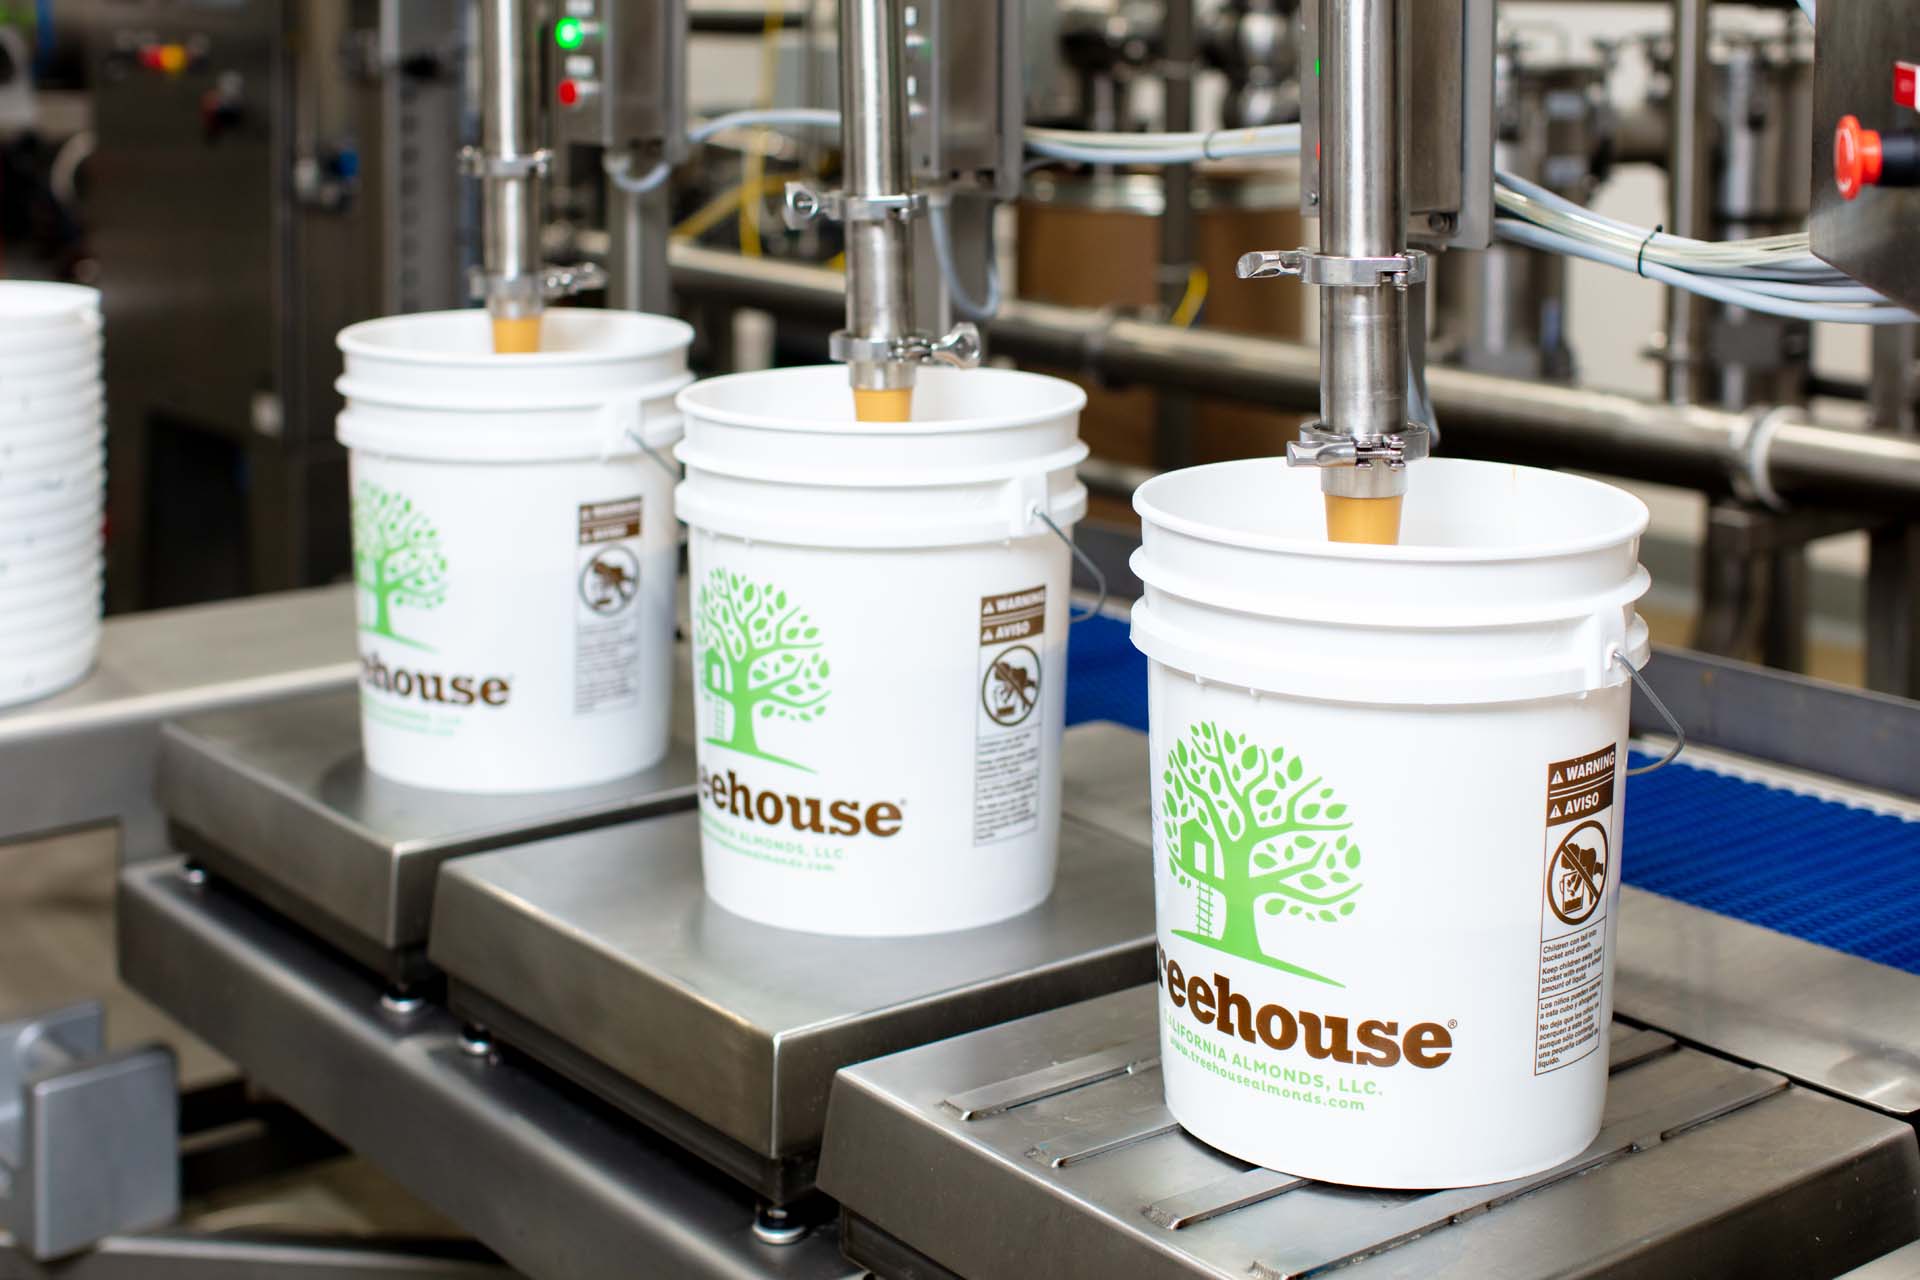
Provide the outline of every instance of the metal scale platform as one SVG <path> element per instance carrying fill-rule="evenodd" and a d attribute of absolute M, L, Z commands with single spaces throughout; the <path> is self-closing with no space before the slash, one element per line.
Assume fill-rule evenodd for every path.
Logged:
<path fill-rule="evenodd" d="M 525 796 L 466 796 L 408 788 L 371 775 L 360 758 L 357 695 L 338 692 L 208 715 L 166 727 L 160 759 L 161 797 L 177 851 L 381 977 L 404 997 L 445 975 L 450 1006 L 459 1017 L 673 1139 L 775 1205 L 790 1205 L 811 1193 L 832 1074 L 846 1064 L 1130 986 L 1151 977 L 1153 902 L 1143 828 L 1112 817 L 1111 779 L 1134 765 L 1138 735 L 1112 725 L 1088 725 L 1069 732 L 1068 809 L 1093 811 L 1101 821 L 1064 820 L 1057 892 L 1036 911 L 993 927 L 917 940 L 838 939 L 771 929 L 731 915 L 707 902 L 701 883 L 693 756 L 683 727 L 666 762 L 638 777 L 581 790 Z"/>
<path fill-rule="evenodd" d="M 352 696 L 205 718 L 171 732 L 167 790 L 179 834 L 201 840 L 214 880 L 197 886 L 175 863 L 130 867 L 122 882 L 122 973 L 272 1089 L 436 1204 L 529 1275 L 585 1278 L 645 1255 L 692 1275 L 845 1275 L 828 1234 L 778 1246 L 753 1201 L 793 1204 L 812 1187 L 841 1202 L 847 1251 L 887 1280 L 990 1276 L 1292 1276 L 1340 1269 L 1361 1277 L 1610 1274 L 1835 1275 L 1920 1237 L 1920 1161 L 1909 1124 L 1646 1032 L 1616 1030 L 1614 1087 L 1601 1143 L 1572 1167 L 1507 1187 L 1413 1197 L 1325 1187 L 1251 1169 L 1172 1131 L 1159 1096 L 1151 987 L 1144 736 L 1109 724 L 1069 730 L 1061 893 L 1028 919 L 942 939 L 843 941 L 768 930 L 713 909 L 700 891 L 691 789 L 642 820 L 552 836 L 597 821 L 574 796 L 515 831 L 504 809 L 450 837 L 417 791 L 353 810 L 332 801 L 356 792 Z M 432 1003 L 410 1012 L 379 997 L 403 950 L 417 972 L 431 914 L 431 963 L 445 969 L 454 1016 Z M 321 870 L 355 841 L 358 894 L 377 867 L 371 898 L 341 893 Z M 1719 921 L 1695 910 L 1675 938 Z"/>
<path fill-rule="evenodd" d="M 432 923 L 431 959 L 449 979 L 448 1001 L 456 1014 L 680 1143 L 776 1205 L 790 1205 L 812 1192 L 832 1079 L 841 1066 L 1110 992 L 1151 979 L 1154 943 L 1150 851 L 1140 836 L 1077 817 L 1137 749 L 1135 733 L 1110 725 L 1087 725 L 1067 733 L 1066 808 L 1055 893 L 1037 909 L 997 925 L 951 934 L 899 939 L 845 939 L 773 929 L 732 915 L 708 901 L 702 888 L 696 812 L 688 812 L 460 859 L 443 869 Z"/>
<path fill-rule="evenodd" d="M 170 723 L 164 728 L 158 763 L 160 797 L 174 848 L 379 974 L 403 995 L 433 976 L 425 951 L 438 870 L 449 859 L 545 836 L 622 823 L 693 805 L 695 796 L 694 755 L 680 732 L 662 764 L 637 776 L 582 789 L 523 795 L 464 795 L 416 789 L 373 776 L 361 759 L 358 692 L 342 691 L 253 705 Z"/>
<path fill-rule="evenodd" d="M 1920 1152 L 1907 1125 L 1790 1084 L 1784 1077 L 1684 1048 L 1666 1034 L 1614 1024 L 1611 1081 L 1601 1135 L 1583 1155 L 1541 1175 L 1492 1186 L 1425 1193 L 1382 1192 L 1322 1184 L 1249 1166 L 1186 1137 L 1164 1108 L 1159 1077 L 1154 987 L 1145 986 L 848 1068 L 834 1086 L 820 1185 L 842 1205 L 843 1245 L 850 1259 L 888 1280 L 1128 1277 L 1132 1280 L 1297 1280 L 1333 1272 L 1354 1280 L 1507 1277 L 1725 1275 L 1751 1278 L 1829 1276 L 1898 1248 L 1920 1231 Z"/>

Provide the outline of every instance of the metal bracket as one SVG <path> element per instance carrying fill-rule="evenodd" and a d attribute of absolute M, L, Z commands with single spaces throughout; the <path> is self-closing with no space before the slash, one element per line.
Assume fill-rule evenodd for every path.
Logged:
<path fill-rule="evenodd" d="M 521 156 L 509 157 L 490 157 L 478 147 L 466 146 L 458 154 L 460 170 L 466 176 L 481 178 L 489 177 L 508 178 L 547 177 L 551 166 L 551 152 L 544 148 Z"/>
<path fill-rule="evenodd" d="M 1299 440 L 1287 443 L 1287 459 L 1290 466 L 1337 467 L 1369 467 L 1380 463 L 1393 470 L 1403 469 L 1406 463 L 1426 459 L 1430 452 L 1430 433 L 1424 424 L 1409 423 L 1404 432 L 1386 435 L 1349 435 L 1326 430 L 1323 424 L 1316 422 L 1303 427 Z"/>
<path fill-rule="evenodd" d="M 926 207 L 926 196 L 922 193 L 899 194 L 868 197 L 848 196 L 838 191 L 816 191 L 799 182 L 788 182 L 785 188 L 783 220 L 790 230 L 800 230 L 817 217 L 848 223 L 877 222 L 891 218 L 908 219 L 923 213 Z"/>
<path fill-rule="evenodd" d="M 938 340 L 922 334 L 909 334 L 893 340 L 859 338 L 842 331 L 836 331 L 829 338 L 829 358 L 842 363 L 869 364 L 914 364 L 937 363 L 956 368 L 969 369 L 979 366 L 983 355 L 983 347 L 977 326 L 962 321 Z"/>
<path fill-rule="evenodd" d="M 35 1259 L 46 1260 L 79 1251 L 106 1236 L 158 1226 L 176 1217 L 179 1205 L 177 1071 L 171 1049 L 157 1045 L 106 1055 L 102 1006 L 89 1002 L 38 1017 L 0 1024 L 0 1226 Z"/>
<path fill-rule="evenodd" d="M 543 268 L 541 278 L 543 295 L 549 299 L 567 297 L 578 293 L 600 290 L 608 287 L 609 279 L 607 271 L 597 263 L 582 262 L 577 264 L 562 266 L 549 265 Z"/>
<path fill-rule="evenodd" d="M 583 292 L 605 289 L 609 282 L 607 271 L 597 263 L 584 262 L 570 265 L 548 265 L 540 269 L 538 276 L 530 275 L 521 278 L 512 294 L 531 309 L 535 296 L 546 299 L 564 298 Z M 483 268 L 475 267 L 468 274 L 469 297 L 476 301 L 488 299 L 494 292 L 493 282 Z"/>
<path fill-rule="evenodd" d="M 1236 265 L 1236 275 L 1242 279 L 1260 279 L 1295 275 L 1307 284 L 1338 287 L 1393 287 L 1401 289 L 1424 282 L 1427 276 L 1427 254 L 1417 250 L 1384 257 L 1347 257 L 1323 254 L 1303 248 L 1293 250 L 1255 251 L 1242 255 Z"/>

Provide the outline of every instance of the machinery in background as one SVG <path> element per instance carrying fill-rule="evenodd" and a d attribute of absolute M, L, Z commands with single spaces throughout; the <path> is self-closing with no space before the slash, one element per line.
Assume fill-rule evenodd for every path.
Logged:
<path fill-rule="evenodd" d="M 461 305 L 474 244 L 473 223 L 446 140 L 471 134 L 465 114 L 467 29 L 465 0 L 254 0 L 224 4 L 166 1 L 95 6 L 89 44 L 98 140 L 91 210 L 110 350 L 109 609 L 122 611 L 328 582 L 348 569 L 346 454 L 333 440 L 338 364 L 333 338 L 345 324 L 377 315 Z"/>
<path fill-rule="evenodd" d="M 1485 250 L 1449 255 L 1435 265 L 1434 358 L 1440 362 L 1507 376 L 1572 382 L 1578 367 L 1568 339 L 1567 260 L 1496 243 Z M 1502 38 L 1495 61 L 1495 165 L 1579 203 L 1589 202 L 1605 176 L 1613 143 L 1614 115 L 1606 84 L 1613 65 L 1610 55 L 1579 57 L 1526 38 L 1533 33 L 1512 32 Z"/>
<path fill-rule="evenodd" d="M 1920 225 L 1920 173 L 1913 162 L 1920 120 L 1920 26 L 1907 6 L 1828 4 L 1818 11 L 1814 98 L 1814 196 L 1809 226 L 1814 254 L 1909 307 L 1920 306 L 1920 261 L 1913 252 L 1914 229 Z M 1870 534 L 1867 684 L 1872 688 L 1915 696 L 1920 685 L 1920 524 L 1878 525 Z M 1876 333 L 1869 400 L 1876 427 L 1907 436 L 1915 435 L 1915 329 L 1901 328 Z"/>

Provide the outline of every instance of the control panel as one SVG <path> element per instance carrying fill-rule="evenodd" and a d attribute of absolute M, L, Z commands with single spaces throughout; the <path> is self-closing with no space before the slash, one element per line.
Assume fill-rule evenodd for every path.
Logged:
<path fill-rule="evenodd" d="M 989 191 L 1008 201 L 1021 195 L 1025 93 L 1022 42 L 1024 36 L 1021 5 L 995 0 L 904 0 L 902 8 L 903 54 L 912 173 L 920 185 L 939 187 L 954 185 Z"/>
<path fill-rule="evenodd" d="M 679 0 L 556 0 L 544 34 L 556 143 L 600 146 L 633 153 L 642 166 L 662 160 L 677 162 L 685 156 L 685 123 L 687 14 Z"/>
<path fill-rule="evenodd" d="M 1813 205 L 1810 228 L 1815 255 L 1909 307 L 1920 308 L 1920 127 L 1920 5 L 1836 3 L 1818 5 L 1815 75 Z"/>

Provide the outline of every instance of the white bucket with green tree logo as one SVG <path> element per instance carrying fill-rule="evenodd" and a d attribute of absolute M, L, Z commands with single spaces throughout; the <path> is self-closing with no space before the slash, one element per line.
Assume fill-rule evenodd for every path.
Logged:
<path fill-rule="evenodd" d="M 844 366 L 740 374 L 696 384 L 678 397 L 687 425 L 678 509 L 688 524 L 704 874 L 708 893 L 727 910 L 774 926 L 841 935 L 903 935 L 965 929 L 1007 918 L 1039 905 L 1052 890 L 1060 814 L 1060 767 L 1071 560 L 1064 533 L 1085 513 L 1086 495 L 1073 470 L 1087 451 L 1076 435 L 1084 393 L 1062 380 L 1004 370 L 922 370 L 910 423 L 856 423 Z"/>
<path fill-rule="evenodd" d="M 562 308 L 547 315 L 540 354 L 495 355 L 484 310 L 391 317 L 349 327 L 339 337 L 345 360 L 338 438 L 351 449 L 353 568 L 358 598 L 363 743 L 368 767 L 384 777 L 424 787 L 471 792 L 517 792 L 583 786 L 639 772 L 665 756 L 669 733 L 678 537 L 669 454 L 681 431 L 672 396 L 685 386 L 690 328 L 678 320 L 634 313 Z"/>
<path fill-rule="evenodd" d="M 1328 543 L 1318 472 L 1266 459 L 1167 473 L 1137 491 L 1144 541 L 1132 564 L 1146 590 L 1133 613 L 1133 641 L 1148 656 L 1162 1059 L 1168 1109 L 1196 1137 L 1244 1160 L 1323 1181 L 1406 1188 L 1483 1184 L 1541 1171 L 1579 1154 L 1597 1135 L 1606 1086 L 1631 674 L 1648 657 L 1647 630 L 1633 609 L 1649 582 L 1636 557 L 1647 509 L 1624 490 L 1558 472 L 1437 458 L 1414 468 L 1398 547 Z"/>

